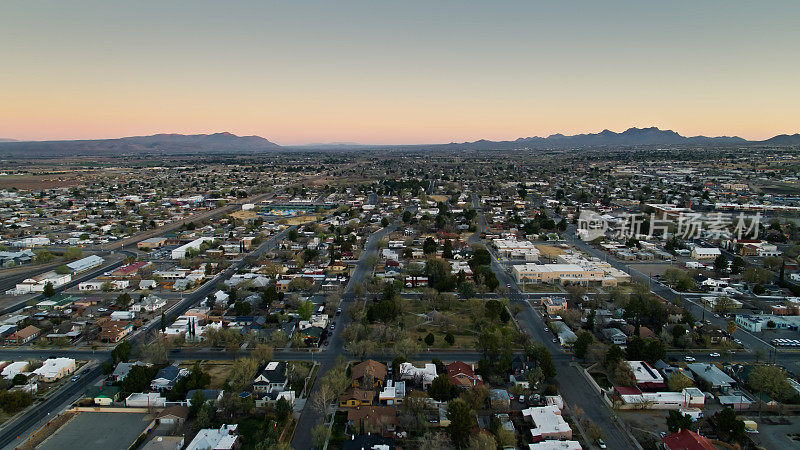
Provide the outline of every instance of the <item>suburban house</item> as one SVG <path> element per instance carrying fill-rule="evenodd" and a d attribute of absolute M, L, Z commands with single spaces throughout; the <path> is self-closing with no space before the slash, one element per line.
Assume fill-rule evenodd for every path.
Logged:
<path fill-rule="evenodd" d="M 601 330 L 601 334 L 611 343 L 617 345 L 622 345 L 626 344 L 627 340 L 627 335 L 620 330 L 616 328 L 606 328 Z"/>
<path fill-rule="evenodd" d="M 205 450 L 209 449 L 218 450 L 231 450 L 239 448 L 241 444 L 241 440 L 237 432 L 238 424 L 228 425 L 223 424 L 219 429 L 201 429 L 194 438 L 185 448 L 187 450 Z"/>
<path fill-rule="evenodd" d="M 44 361 L 43 365 L 39 368 L 33 371 L 40 381 L 49 382 L 53 382 L 73 373 L 76 369 L 76 360 L 69 358 L 52 358 Z"/>
<path fill-rule="evenodd" d="M 133 323 L 126 321 L 112 320 L 103 323 L 100 325 L 101 329 L 98 338 L 103 342 L 117 343 L 133 331 Z"/>
<path fill-rule="evenodd" d="M 541 407 L 533 407 L 522 410 L 523 417 L 528 422 L 532 423 L 532 427 L 530 431 L 533 442 L 539 442 L 545 440 L 557 440 L 562 439 L 571 440 L 572 436 L 572 431 L 569 425 L 564 419 L 561 414 L 561 410 L 555 404 Z"/>
<path fill-rule="evenodd" d="M 39 335 L 41 331 L 39 328 L 32 325 L 29 326 L 17 331 L 6 337 L 4 341 L 6 345 L 21 345 L 31 341 Z"/>
<path fill-rule="evenodd" d="M 710 440 L 690 430 L 683 429 L 675 433 L 663 437 L 662 440 L 665 449 L 670 450 L 713 450 L 717 448 Z"/>
<path fill-rule="evenodd" d="M 355 388 L 371 389 L 381 388 L 384 384 L 387 373 L 387 367 L 383 364 L 373 360 L 367 360 L 355 365 L 351 369 L 351 386 Z"/>
<path fill-rule="evenodd" d="M 455 361 L 445 366 L 448 379 L 450 384 L 461 387 L 472 387 L 482 385 L 484 384 L 480 375 L 476 375 L 472 366 L 460 361 Z"/>
<path fill-rule="evenodd" d="M 263 392 L 284 391 L 287 386 L 287 375 L 286 377 L 287 366 L 286 362 L 280 361 L 271 361 L 259 370 L 252 383 L 253 390 L 256 392 Z"/>
<path fill-rule="evenodd" d="M 338 399 L 340 407 L 347 408 L 353 408 L 363 406 L 372 406 L 375 396 L 375 392 L 370 390 L 365 390 L 353 388 L 350 388 L 343 394 Z"/>
<path fill-rule="evenodd" d="M 408 362 L 405 362 L 400 365 L 399 375 L 402 380 L 410 380 L 420 383 L 425 390 L 437 376 L 436 364 L 428 363 L 422 368 L 419 368 Z"/>
<path fill-rule="evenodd" d="M 179 379 L 190 374 L 187 369 L 180 368 L 175 365 L 170 365 L 160 370 L 152 381 L 150 386 L 152 391 L 161 392 L 170 390 Z"/>
<path fill-rule="evenodd" d="M 367 407 L 359 407 L 348 410 L 347 415 L 347 419 L 348 425 L 355 427 L 363 427 L 365 431 L 372 433 L 382 434 L 386 432 L 394 432 L 398 424 L 397 409 L 390 406 L 371 406 Z"/>
<path fill-rule="evenodd" d="M 402 404 L 406 395 L 405 382 L 403 381 L 394 382 L 393 380 L 389 379 L 383 389 L 379 394 L 379 404 L 384 405 L 395 405 Z"/>

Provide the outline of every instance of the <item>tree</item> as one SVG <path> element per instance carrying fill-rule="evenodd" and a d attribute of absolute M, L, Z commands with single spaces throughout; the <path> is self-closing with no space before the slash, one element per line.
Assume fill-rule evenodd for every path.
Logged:
<path fill-rule="evenodd" d="M 734 410 L 730 407 L 726 407 L 714 415 L 714 419 L 718 435 L 724 439 L 735 441 L 744 437 L 745 431 L 745 425 L 743 421 L 738 419 Z"/>
<path fill-rule="evenodd" d="M 445 336 L 444 339 L 447 344 L 451 346 L 454 344 L 455 340 L 454 335 L 448 332 Z"/>
<path fill-rule="evenodd" d="M 721 275 L 728 267 L 728 259 L 723 255 L 721 254 L 714 259 L 713 266 L 714 270 L 717 275 Z"/>
<path fill-rule="evenodd" d="M 313 313 L 313 309 L 314 305 L 310 300 L 306 300 L 298 305 L 297 310 L 298 315 L 300 316 L 301 320 L 306 320 L 306 321 L 310 319 Z"/>
<path fill-rule="evenodd" d="M 742 275 L 742 280 L 748 283 L 755 284 L 767 284 L 771 282 L 774 277 L 773 272 L 763 268 L 751 266 L 744 271 Z"/>
<path fill-rule="evenodd" d="M 43 296 L 47 298 L 53 297 L 55 295 L 55 291 L 52 283 L 48 281 L 45 285 L 43 289 Z"/>
<path fill-rule="evenodd" d="M 713 307 L 713 311 L 721 315 L 725 315 L 732 311 L 735 307 L 735 304 L 733 300 L 726 296 L 720 296 L 715 299 L 715 302 Z"/>
<path fill-rule="evenodd" d="M 33 252 L 35 253 L 34 261 L 37 263 L 47 263 L 52 261 L 55 257 L 53 254 L 46 250 L 37 250 Z"/>
<path fill-rule="evenodd" d="M 82 257 L 82 251 L 80 248 L 76 247 L 70 247 L 65 250 L 63 257 L 66 261 L 71 261 L 76 260 Z"/>
<path fill-rule="evenodd" d="M 453 398 L 453 387 L 450 383 L 447 374 L 440 374 L 431 383 L 428 390 L 428 394 L 434 399 L 440 401 L 447 401 Z"/>
<path fill-rule="evenodd" d="M 60 275 L 63 275 L 71 273 L 71 270 L 65 265 L 61 265 L 57 267 L 56 266 L 55 272 Z"/>
<path fill-rule="evenodd" d="M 750 374 L 748 381 L 749 385 L 756 391 L 766 394 L 779 401 L 787 400 L 791 395 L 793 390 L 787 379 L 786 373 L 781 367 L 773 365 L 762 365 L 753 369 Z"/>
<path fill-rule="evenodd" d="M 612 345 L 608 350 L 605 356 L 604 364 L 607 368 L 611 368 L 624 359 L 625 355 L 625 351 L 617 345 Z"/>
<path fill-rule="evenodd" d="M 268 345 L 264 344 L 257 344 L 251 353 L 251 357 L 257 361 L 261 364 L 265 364 L 271 360 L 273 356 L 273 348 Z"/>
<path fill-rule="evenodd" d="M 673 433 L 678 431 L 682 429 L 688 429 L 693 425 L 693 420 L 689 414 L 685 415 L 679 412 L 674 410 L 670 410 L 667 419 L 667 426 L 669 431 Z"/>
<path fill-rule="evenodd" d="M 490 434 L 483 432 L 469 438 L 467 449 L 470 450 L 496 450 L 497 446 L 497 442 L 494 437 Z"/>
<path fill-rule="evenodd" d="M 431 333 L 429 333 L 425 336 L 424 341 L 428 347 L 432 346 L 435 340 L 435 338 L 433 334 Z"/>
<path fill-rule="evenodd" d="M 281 423 L 285 423 L 285 422 L 289 417 L 292 411 L 292 405 L 286 398 L 282 397 L 276 402 L 275 413 L 276 417 Z"/>
<path fill-rule="evenodd" d="M 741 273 L 744 269 L 746 264 L 745 265 L 745 261 L 741 256 L 737 256 L 733 258 L 731 266 L 731 273 L 733 274 L 737 274 Z"/>
<path fill-rule="evenodd" d="M 130 295 L 127 293 L 123 293 L 119 295 L 118 295 L 115 301 L 115 305 L 118 307 L 122 308 L 126 308 L 132 303 L 132 299 Z"/>
<path fill-rule="evenodd" d="M 448 259 L 452 259 L 453 257 L 453 243 L 449 240 L 451 239 L 445 239 L 444 244 L 442 247 L 442 258 Z"/>
<path fill-rule="evenodd" d="M 694 386 L 693 381 L 688 377 L 679 372 L 674 372 L 668 380 L 668 387 L 670 391 L 679 392 L 686 388 Z"/>
<path fill-rule="evenodd" d="M 469 299 L 475 297 L 475 287 L 473 283 L 465 281 L 459 284 L 459 294 L 461 298 L 465 299 Z"/>
<path fill-rule="evenodd" d="M 423 243 L 423 250 L 424 254 L 428 255 L 436 253 L 438 246 L 438 245 L 434 239 L 430 237 L 427 237 Z"/>
<path fill-rule="evenodd" d="M 593 335 L 587 331 L 581 331 L 578 336 L 577 339 L 573 345 L 573 350 L 576 357 L 583 359 L 585 359 L 589 347 L 594 341 Z"/>
<path fill-rule="evenodd" d="M 112 358 L 115 363 L 124 362 L 128 362 L 130 355 L 132 347 L 131 343 L 128 341 L 123 341 L 114 348 L 111 353 Z"/>
<path fill-rule="evenodd" d="M 545 348 L 539 354 L 538 362 L 543 374 L 546 379 L 552 379 L 557 375 L 557 371 L 552 359 L 550 352 Z"/>
<path fill-rule="evenodd" d="M 189 411 L 189 417 L 193 418 L 196 417 L 200 410 L 206 402 L 205 396 L 203 394 L 202 390 L 195 390 L 195 391 L 190 400 Z"/>
<path fill-rule="evenodd" d="M 23 385 L 27 384 L 28 380 L 27 376 L 26 376 L 22 374 L 18 374 L 13 377 L 12 381 L 12 385 L 16 386 Z"/>
<path fill-rule="evenodd" d="M 465 445 L 470 434 L 470 430 L 474 423 L 471 411 L 468 405 L 462 399 L 455 399 L 448 402 L 447 407 L 446 415 L 450 422 L 448 428 L 448 432 L 454 444 L 460 447 Z"/>
<path fill-rule="evenodd" d="M 323 448 L 329 437 L 329 429 L 327 425 L 323 423 L 321 423 L 314 426 L 311 431 L 312 439 L 312 443 L 315 449 L 319 449 Z"/>

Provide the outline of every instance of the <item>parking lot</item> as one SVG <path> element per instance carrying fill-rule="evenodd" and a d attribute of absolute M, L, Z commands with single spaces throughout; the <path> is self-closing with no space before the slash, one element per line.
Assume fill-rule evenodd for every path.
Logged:
<path fill-rule="evenodd" d="M 75 449 L 81 448 L 104 449 L 127 449 L 145 429 L 151 421 L 150 416 L 142 413 L 106 413 L 82 412 L 62 427 L 40 445 L 37 449 L 48 450 Z"/>

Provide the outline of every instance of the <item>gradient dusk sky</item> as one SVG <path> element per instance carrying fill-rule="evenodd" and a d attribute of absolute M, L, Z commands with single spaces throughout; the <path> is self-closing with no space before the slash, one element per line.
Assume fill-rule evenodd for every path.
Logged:
<path fill-rule="evenodd" d="M 0 8 L 0 137 L 31 140 L 104 138 L 161 133 L 204 133 L 228 131 L 238 134 L 257 134 L 284 145 L 340 141 L 383 144 L 457 142 L 480 139 L 506 139 L 555 133 L 567 134 L 652 125 L 690 135 L 737 135 L 755 140 L 800 131 L 800 1 L 786 1 L 485 1 L 282 1 L 39 1 L 5 0 Z"/>

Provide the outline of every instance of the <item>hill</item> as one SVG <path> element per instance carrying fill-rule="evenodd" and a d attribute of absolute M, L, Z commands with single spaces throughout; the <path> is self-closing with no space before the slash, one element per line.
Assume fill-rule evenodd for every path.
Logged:
<path fill-rule="evenodd" d="M 229 132 L 191 135 L 173 134 L 158 134 L 150 136 L 139 136 L 114 139 L 57 141 L 0 142 L 0 156 L 25 156 L 29 157 L 89 155 L 154 154 L 214 153 L 240 152 L 245 153 L 268 151 L 278 149 L 279 145 L 259 136 L 237 136 Z"/>

